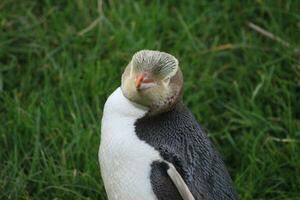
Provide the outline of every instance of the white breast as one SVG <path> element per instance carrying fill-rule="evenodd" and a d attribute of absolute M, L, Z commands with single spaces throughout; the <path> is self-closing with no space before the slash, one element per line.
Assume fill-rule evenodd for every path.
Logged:
<path fill-rule="evenodd" d="M 158 151 L 143 141 L 139 139 L 135 133 L 134 123 L 139 118 L 145 115 L 147 109 L 131 102 L 123 96 L 121 89 L 117 88 L 110 96 L 105 103 L 102 121 L 101 134 L 101 142 L 99 150 L 99 160 L 101 169 L 101 173 L 104 184 L 109 200 L 152 200 L 156 199 L 152 189 L 150 180 L 151 164 L 153 161 L 162 159 L 161 158 Z"/>

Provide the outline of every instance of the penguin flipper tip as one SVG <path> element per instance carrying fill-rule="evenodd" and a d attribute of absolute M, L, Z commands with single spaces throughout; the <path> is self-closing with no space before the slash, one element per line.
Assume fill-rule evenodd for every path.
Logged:
<path fill-rule="evenodd" d="M 185 182 L 179 173 L 176 169 L 174 165 L 172 163 L 164 161 L 166 162 L 169 167 L 167 171 L 167 173 L 174 184 L 178 190 L 181 195 L 183 199 L 184 200 L 195 200 L 194 196 L 193 196 Z"/>

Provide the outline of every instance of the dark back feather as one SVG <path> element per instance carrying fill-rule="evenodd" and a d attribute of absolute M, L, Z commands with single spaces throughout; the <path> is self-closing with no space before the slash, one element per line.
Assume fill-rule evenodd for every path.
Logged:
<path fill-rule="evenodd" d="M 190 189 L 196 200 L 197 199 L 214 200 L 237 199 L 237 195 L 233 186 L 233 184 L 229 174 L 221 158 L 204 131 L 200 126 L 190 111 L 180 102 L 176 105 L 174 109 L 168 112 L 153 116 L 146 116 L 137 120 L 135 124 L 136 132 L 138 137 L 158 150 L 164 159 L 174 164 L 177 170 L 181 175 Z M 158 199 L 168 199 L 168 194 L 162 194 L 163 188 L 161 188 L 161 184 L 158 184 L 160 178 L 152 174 L 151 176 L 155 178 L 152 182 L 153 189 L 157 196 L 161 197 Z M 159 168 L 156 162 L 156 174 Z M 174 190 L 175 186 L 170 186 Z M 164 174 L 162 171 L 158 173 Z"/>

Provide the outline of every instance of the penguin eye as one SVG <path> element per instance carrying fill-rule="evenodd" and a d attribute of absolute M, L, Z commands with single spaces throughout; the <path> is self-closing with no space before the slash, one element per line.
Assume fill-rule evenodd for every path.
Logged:
<path fill-rule="evenodd" d="M 170 81 L 170 77 L 165 77 L 167 78 L 163 79 L 163 83 L 166 85 L 168 85 Z"/>

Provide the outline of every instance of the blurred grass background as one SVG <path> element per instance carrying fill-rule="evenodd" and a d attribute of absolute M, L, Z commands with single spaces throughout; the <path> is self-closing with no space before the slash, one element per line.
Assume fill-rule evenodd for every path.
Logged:
<path fill-rule="evenodd" d="M 112 1 L 98 1 L 72 0 L 1 0 L 0 5 L 0 199 L 107 199 L 100 176 L 97 156 L 100 137 L 100 122 L 103 105 L 107 97 L 120 83 L 120 75 L 134 52 L 143 49 L 155 49 L 169 52 L 178 58 L 185 77 L 185 91 L 184 100 L 202 125 L 209 130 L 209 136 L 220 151 L 229 169 L 241 199 L 299 199 L 300 193 L 300 70 L 299 55 L 295 52 L 300 45 L 300 1 L 283 0 L 213 1 Z M 284 39 L 290 44 L 288 47 L 266 37 L 248 27 L 249 21 Z"/>

